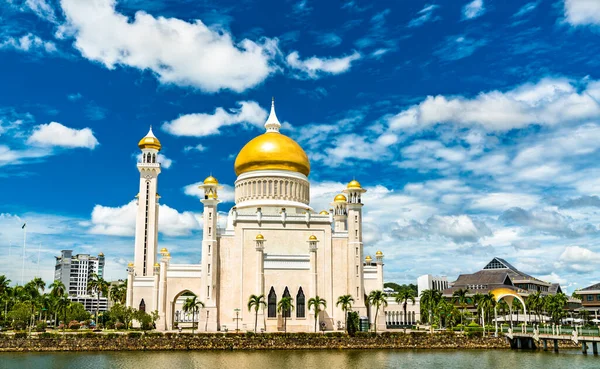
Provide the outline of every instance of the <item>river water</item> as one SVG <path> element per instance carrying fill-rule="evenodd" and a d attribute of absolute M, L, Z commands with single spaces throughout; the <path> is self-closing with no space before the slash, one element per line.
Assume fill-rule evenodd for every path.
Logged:
<path fill-rule="evenodd" d="M 586 356 L 577 351 L 563 351 L 557 354 L 552 352 L 531 352 L 506 350 L 340 350 L 312 350 L 308 351 L 217 351 L 93 352 L 31 353 L 0 353 L 0 368 L 36 369 L 40 368 L 49 369 L 77 368 L 81 369 L 110 368 L 156 369 L 162 368 L 175 369 L 200 368 L 213 369 L 259 369 L 278 368 L 293 369 L 297 368 L 318 369 L 369 369 L 392 368 L 438 368 L 477 369 L 496 368 L 519 369 L 545 369 L 560 368 L 577 369 L 600 368 L 600 357 L 591 355 Z"/>

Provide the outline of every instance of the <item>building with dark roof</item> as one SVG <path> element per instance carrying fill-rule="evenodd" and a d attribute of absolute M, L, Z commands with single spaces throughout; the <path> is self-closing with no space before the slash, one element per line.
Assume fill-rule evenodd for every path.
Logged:
<path fill-rule="evenodd" d="M 576 294 L 580 296 L 583 309 L 587 310 L 592 311 L 597 314 L 600 310 L 600 283 L 598 283 L 576 291 Z"/>

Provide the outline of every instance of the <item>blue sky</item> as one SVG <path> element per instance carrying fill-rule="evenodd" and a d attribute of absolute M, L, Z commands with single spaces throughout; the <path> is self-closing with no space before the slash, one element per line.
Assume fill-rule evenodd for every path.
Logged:
<path fill-rule="evenodd" d="M 0 245 L 12 255 L 0 257 L 0 271 L 20 282 L 21 223 L 28 221 L 27 279 L 38 273 L 37 248 L 41 249 L 40 275 L 51 281 L 54 257 L 62 249 L 107 254 L 107 278 L 125 277 L 125 265 L 133 256 L 134 197 L 137 193 L 136 144 L 151 124 L 163 145 L 159 191 L 162 197 L 160 247 L 169 247 L 176 263 L 199 261 L 201 208 L 195 184 L 211 173 L 224 183 L 222 212 L 232 207 L 233 161 L 244 143 L 260 133 L 273 95 L 284 132 L 300 142 L 311 158 L 312 205 L 319 211 L 355 176 L 368 190 L 365 200 L 365 249 L 369 254 L 381 249 L 386 255 L 386 280 L 407 283 L 426 273 L 450 276 L 476 271 L 494 256 L 504 257 L 519 268 L 546 280 L 560 283 L 570 291 L 598 281 L 596 270 L 600 264 L 600 168 L 597 163 L 600 135 L 600 3 L 592 0 L 371 2 L 363 1 L 268 1 L 46 0 L 1 0 L 0 5 Z"/>

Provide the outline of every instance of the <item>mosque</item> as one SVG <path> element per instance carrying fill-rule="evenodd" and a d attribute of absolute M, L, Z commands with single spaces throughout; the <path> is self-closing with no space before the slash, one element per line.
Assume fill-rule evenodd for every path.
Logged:
<path fill-rule="evenodd" d="M 258 330 L 274 332 L 283 330 L 284 314 L 288 331 L 309 332 L 314 330 L 315 320 L 314 311 L 308 307 L 308 299 L 318 296 L 326 301 L 326 307 L 317 318 L 318 326 L 330 330 L 344 329 L 344 313 L 336 303 L 339 296 L 351 295 L 354 300 L 352 310 L 373 320 L 374 313 L 364 301 L 371 290 L 383 290 L 383 253 L 378 251 L 375 259 L 363 256 L 362 195 L 366 192 L 356 180 L 350 181 L 345 189 L 333 198 L 329 210 L 318 211 L 310 207 L 310 160 L 298 143 L 280 132 L 281 126 L 272 103 L 270 114 L 265 124 L 266 132 L 254 138 L 241 149 L 235 161 L 235 205 L 229 209 L 224 229 L 219 227 L 219 182 L 212 176 L 207 177 L 200 187 L 203 191 L 203 237 L 196 250 L 202 261 L 198 264 L 171 264 L 169 251 L 158 246 L 159 198 L 157 180 L 162 168 L 156 158 L 162 146 L 151 130 L 138 144 L 142 152 L 141 160 L 137 165 L 140 175 L 135 237 L 134 262 L 129 264 L 126 305 L 149 312 L 158 311 L 157 329 L 168 330 L 192 324 L 192 316 L 182 310 L 185 299 L 193 294 L 206 305 L 193 319 L 201 331 L 253 330 L 255 322 L 255 313 L 247 308 L 249 296 L 264 295 L 266 305 L 258 313 Z M 294 306 L 291 311 L 278 311 L 277 304 L 282 297 L 292 297 Z M 381 313 L 377 330 L 385 330 L 385 320 Z"/>

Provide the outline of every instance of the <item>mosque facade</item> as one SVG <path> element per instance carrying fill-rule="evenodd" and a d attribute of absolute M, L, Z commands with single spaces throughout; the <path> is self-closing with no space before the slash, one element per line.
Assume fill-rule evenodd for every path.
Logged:
<path fill-rule="evenodd" d="M 333 199 L 329 210 L 317 211 L 310 206 L 309 158 L 297 142 L 280 132 L 281 126 L 272 103 L 270 114 L 265 124 L 266 132 L 254 138 L 243 147 L 235 161 L 235 205 L 229 209 L 219 208 L 219 182 L 211 174 L 200 187 L 203 191 L 203 238 L 198 244 L 199 264 L 173 264 L 168 249 L 158 247 L 159 194 L 157 181 L 162 169 L 156 158 L 162 146 L 151 130 L 139 143 L 143 158 L 137 165 L 140 177 L 133 262 L 128 267 L 127 306 L 147 311 L 158 311 L 157 329 L 166 330 L 197 324 L 199 331 L 253 330 L 256 318 L 258 330 L 274 332 L 283 330 L 284 317 L 288 332 L 314 331 L 316 317 L 319 329 L 333 330 L 344 329 L 345 314 L 336 302 L 340 296 L 349 295 L 353 298 L 352 310 L 373 320 L 374 313 L 365 300 L 372 290 L 383 290 L 383 254 L 379 250 L 374 259 L 363 254 L 363 194 L 367 191 L 354 179 Z M 195 294 L 205 306 L 194 316 L 183 311 L 183 301 Z M 264 295 L 265 306 L 260 308 L 257 316 L 247 308 L 250 295 Z M 308 301 L 316 296 L 326 300 L 326 306 L 317 318 Z M 284 297 L 292 297 L 293 309 L 279 312 L 278 303 Z M 219 214 L 227 211 L 226 227 L 220 229 Z M 385 329 L 385 318 L 380 315 L 378 330 Z"/>

